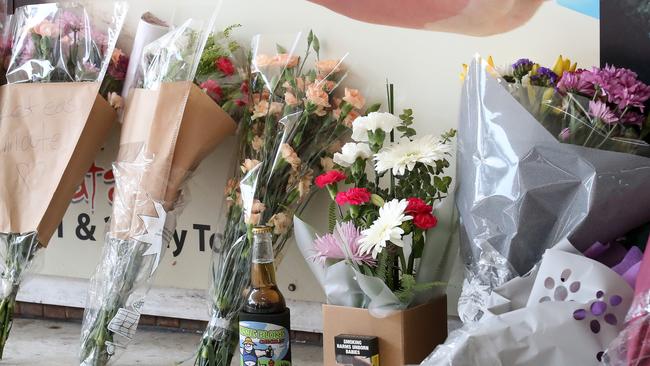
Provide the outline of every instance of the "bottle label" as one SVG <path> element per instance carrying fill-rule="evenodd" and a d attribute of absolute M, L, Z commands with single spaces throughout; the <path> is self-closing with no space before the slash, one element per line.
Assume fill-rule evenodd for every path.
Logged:
<path fill-rule="evenodd" d="M 282 326 L 265 322 L 247 321 L 242 320 L 239 324 L 239 341 L 241 357 L 241 366 L 291 366 L 290 355 L 290 335 L 288 329 Z"/>

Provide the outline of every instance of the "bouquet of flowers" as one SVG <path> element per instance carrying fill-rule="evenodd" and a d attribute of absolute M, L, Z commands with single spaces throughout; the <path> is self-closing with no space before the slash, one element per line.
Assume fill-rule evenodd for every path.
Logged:
<path fill-rule="evenodd" d="M 480 59 L 475 60 L 468 69 L 463 92 L 459 129 L 458 189 L 456 199 L 462 221 L 461 250 L 466 267 L 466 276 L 459 304 L 459 313 L 466 324 L 432 355 L 425 365 L 504 364 L 533 365 L 577 364 L 599 364 L 608 345 L 623 328 L 623 320 L 632 300 L 633 288 L 641 257 L 640 249 L 607 250 L 620 235 L 650 222 L 650 197 L 644 185 L 650 177 L 650 159 L 644 157 L 645 102 L 648 98 L 646 86 L 630 71 L 611 67 L 582 71 L 562 57 L 553 68 L 543 68 L 523 59 L 502 69 Z"/>
<path fill-rule="evenodd" d="M 337 150 L 349 132 L 353 120 L 357 117 L 376 110 L 377 106 L 365 107 L 365 100 L 358 90 L 347 88 L 341 94 L 337 88 L 346 75 L 342 60 L 326 60 L 320 58 L 320 41 L 311 31 L 307 39 L 307 49 L 303 58 L 294 53 L 300 35 L 290 42 L 291 48 L 286 48 L 272 37 L 256 36 L 253 43 L 251 83 L 241 86 L 247 96 L 248 107 L 240 124 L 238 165 L 225 190 L 227 206 L 223 231 L 213 248 L 211 300 L 211 319 L 202 339 L 194 364 L 204 366 L 229 365 L 234 352 L 238 347 L 238 314 L 243 304 L 243 292 L 249 282 L 252 227 L 263 223 L 273 227 L 273 243 L 276 256 L 282 256 L 284 246 L 291 234 L 292 216 L 308 199 L 313 190 L 312 181 L 314 176 L 332 168 L 331 152 Z M 315 56 L 315 68 L 308 67 L 306 62 L 312 62 Z"/>
<path fill-rule="evenodd" d="M 12 24 L 3 24 L 3 31 L 8 30 L 2 46 L 8 84 L 0 87 L 0 105 L 3 115 L 0 133 L 2 148 L 0 163 L 2 182 L 0 192 L 0 268 L 0 357 L 11 328 L 14 305 L 21 280 L 37 252 L 46 246 L 61 221 L 75 190 L 107 137 L 116 117 L 115 112 L 98 93 L 124 20 L 126 6 L 124 2 L 111 2 L 108 23 L 89 16 L 92 4 L 87 1 L 24 6 L 12 16 Z"/>
<path fill-rule="evenodd" d="M 650 87 L 638 79 L 637 74 L 630 70 L 609 65 L 603 68 L 593 67 L 588 70 L 577 68 L 577 64 L 560 56 L 552 68 L 544 67 L 525 58 L 503 68 L 495 68 L 496 72 L 508 82 L 507 87 L 511 93 L 545 128 L 562 142 L 605 150 L 624 152 L 648 156 L 650 148 L 646 140 L 650 138 L 650 120 L 646 112 L 646 103 L 650 97 Z"/>
<path fill-rule="evenodd" d="M 318 279 L 333 278 L 350 278 L 335 284 L 325 281 L 321 282 L 330 304 L 369 308 L 371 312 L 380 316 L 384 313 L 409 307 L 417 293 L 445 284 L 441 281 L 423 283 L 417 281 L 419 270 L 426 270 L 419 263 L 425 251 L 436 245 L 427 240 L 430 232 L 437 224 L 434 207 L 447 197 L 453 179 L 445 174 L 452 149 L 451 143 L 457 131 L 451 129 L 439 138 L 432 135 L 418 136 L 413 126 L 414 118 L 412 110 L 406 109 L 397 117 L 393 111 L 393 85 L 388 85 L 389 112 L 374 112 L 356 119 L 353 125 L 352 141 L 345 144 L 333 157 L 334 169 L 316 177 L 315 185 L 328 190 L 331 200 L 329 211 L 329 233 L 314 239 L 305 223 L 296 218 L 296 237 L 301 251 L 307 259 L 321 263 L 320 267 L 312 267 Z M 341 182 L 352 186 L 345 189 L 338 187 Z M 384 288 L 380 291 L 365 292 L 371 288 Z M 369 164 L 372 168 L 372 174 L 366 172 Z M 352 293 L 361 295 L 351 300 Z M 341 292 L 341 286 L 351 286 Z"/>
<path fill-rule="evenodd" d="M 209 26 L 199 29 L 197 22 L 189 20 L 146 47 L 143 52 L 140 86 L 129 93 L 129 105 L 125 108 L 119 155 L 114 165 L 116 186 L 112 216 L 101 261 L 91 281 L 88 304 L 84 317 L 81 339 L 81 365 L 104 365 L 115 359 L 120 349 L 126 348 L 135 335 L 143 304 L 157 268 L 176 227 L 176 221 L 186 202 L 185 185 L 191 174 L 208 154 L 226 137 L 235 132 L 236 123 L 221 106 L 233 102 L 225 97 L 215 101 L 209 90 L 202 90 L 193 82 L 197 69 L 206 59 L 204 50 L 214 18 Z M 234 62 L 232 66 L 237 72 L 227 69 L 233 81 L 239 74 Z"/>
<path fill-rule="evenodd" d="M 477 60 L 468 69 L 462 104 L 473 107 L 461 109 L 459 136 L 459 173 L 461 181 L 457 202 L 465 230 L 461 242 L 468 272 L 459 306 L 460 315 L 465 321 L 478 320 L 485 312 L 486 300 L 491 290 L 532 269 L 546 251 L 565 238 L 582 253 L 594 243 L 613 241 L 619 235 L 650 221 L 650 212 L 646 209 L 650 196 L 643 187 L 648 175 L 650 160 L 644 157 L 648 151 L 646 142 L 647 110 L 644 105 L 650 96 L 650 88 L 638 80 L 632 71 L 609 66 L 602 69 L 581 70 L 568 60 L 560 57 L 553 68 L 544 68 L 524 59 L 502 68 L 494 67 L 494 62 Z"/>
<path fill-rule="evenodd" d="M 129 65 L 129 56 L 120 49 L 115 47 L 104 80 L 100 89 L 100 93 L 109 103 L 114 109 L 121 109 L 124 105 L 123 98 L 121 95 L 126 77 L 126 73 Z"/>

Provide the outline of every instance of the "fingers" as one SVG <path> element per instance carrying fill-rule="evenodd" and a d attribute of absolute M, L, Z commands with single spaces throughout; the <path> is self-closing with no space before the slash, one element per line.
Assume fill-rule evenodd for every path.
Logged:
<path fill-rule="evenodd" d="M 410 28 L 449 32 L 481 36 L 501 33 L 515 28 L 523 24 L 533 16 L 544 0 L 403 0 L 399 1 L 389 0 L 309 0 L 352 18 L 366 22 Z"/>

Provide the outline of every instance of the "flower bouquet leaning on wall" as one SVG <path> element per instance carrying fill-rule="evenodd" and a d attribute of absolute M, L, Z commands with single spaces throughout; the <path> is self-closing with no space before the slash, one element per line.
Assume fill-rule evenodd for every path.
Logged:
<path fill-rule="evenodd" d="M 378 317 L 410 306 L 418 292 L 433 291 L 444 285 L 444 279 L 425 283 L 417 282 L 419 270 L 430 270 L 420 263 L 424 251 L 438 245 L 427 240 L 438 223 L 433 209 L 446 198 L 453 179 L 445 173 L 452 150 L 452 143 L 456 133 L 453 129 L 439 137 L 431 135 L 418 136 L 413 126 L 414 118 L 410 108 L 397 117 L 392 112 L 392 85 L 390 85 L 389 102 L 391 112 L 374 112 L 356 119 L 353 125 L 352 140 L 333 155 L 334 168 L 315 178 L 315 185 L 328 191 L 332 201 L 329 207 L 329 233 L 314 239 L 314 231 L 296 216 L 296 238 L 300 249 L 307 260 L 320 264 L 312 267 L 318 279 L 350 277 L 343 283 L 321 282 L 330 304 L 367 308 Z M 366 293 L 363 289 L 383 287 L 384 291 Z M 341 291 L 340 286 L 352 286 L 346 291 Z M 373 173 L 366 173 L 369 167 Z"/>
<path fill-rule="evenodd" d="M 243 293 L 249 282 L 252 229 L 255 225 L 265 224 L 273 227 L 273 245 L 276 256 L 282 256 L 284 246 L 291 234 L 292 216 L 306 201 L 313 191 L 312 178 L 331 166 L 331 151 L 338 149 L 356 117 L 375 110 L 377 106 L 366 107 L 364 99 L 356 89 L 338 87 L 346 75 L 342 60 L 320 60 L 320 41 L 311 31 L 307 39 L 307 49 L 302 57 L 295 53 L 301 34 L 284 44 L 273 37 L 255 36 L 252 47 L 252 72 L 250 85 L 241 85 L 248 93 L 248 111 L 240 124 L 238 162 L 236 170 L 229 181 L 225 192 L 227 203 L 223 231 L 215 245 L 211 269 L 212 285 L 210 292 L 211 306 L 211 319 L 203 336 L 194 365 L 207 366 L 228 366 L 238 347 L 238 315 L 243 303 Z"/>
<path fill-rule="evenodd" d="M 610 67 L 583 70 L 561 57 L 553 68 L 546 68 L 524 59 L 502 69 L 477 58 L 469 68 L 464 86 L 459 126 L 458 174 L 460 183 L 456 199 L 462 221 L 461 250 L 466 268 L 466 277 L 459 303 L 459 313 L 466 325 L 448 339 L 447 344 L 432 354 L 426 365 L 507 364 L 534 365 L 577 364 L 598 366 L 608 345 L 623 328 L 625 315 L 631 303 L 645 239 L 629 246 L 620 246 L 618 238 L 650 221 L 650 195 L 646 187 L 650 172 L 645 135 L 647 112 L 644 105 L 650 96 L 650 88 L 638 80 L 632 71 Z"/>
<path fill-rule="evenodd" d="M 650 194 L 642 187 L 647 179 L 650 148 L 648 144 L 648 110 L 644 107 L 650 97 L 650 87 L 638 80 L 634 71 L 613 67 L 582 69 L 561 56 L 553 67 L 543 67 L 527 59 L 522 59 L 504 67 L 495 67 L 493 61 L 475 60 L 470 67 L 465 84 L 463 105 L 476 105 L 476 108 L 462 109 L 459 139 L 464 147 L 459 153 L 459 173 L 463 175 L 458 204 L 467 235 L 463 243 L 469 267 L 466 296 L 461 297 L 460 313 L 465 320 L 479 319 L 483 309 L 475 290 L 488 285 L 483 294 L 488 295 L 491 289 L 529 271 L 539 261 L 546 250 L 566 237 L 582 253 L 595 242 L 614 240 L 617 236 L 650 221 Z M 493 156 L 507 169 L 502 171 L 493 163 L 485 164 Z M 501 114 L 490 122 L 483 116 L 487 111 Z M 523 179 L 523 186 L 509 178 L 514 175 Z M 501 187 L 508 195 L 498 194 L 492 187 Z M 509 154 L 497 154 L 505 145 Z"/>
<path fill-rule="evenodd" d="M 91 281 L 88 303 L 84 317 L 81 339 L 80 365 L 106 365 L 116 359 L 134 337 L 144 302 L 157 268 L 174 233 L 177 219 L 187 201 L 185 185 L 191 174 L 208 154 L 225 138 L 236 131 L 236 122 L 222 107 L 232 102 L 233 93 L 216 100 L 208 90 L 203 90 L 193 81 L 197 70 L 204 60 L 202 56 L 213 22 L 212 18 L 207 25 L 198 21 L 188 20 L 164 36 L 145 47 L 141 63 L 141 77 L 138 86 L 129 93 L 120 140 L 120 150 L 113 169 L 116 183 L 112 215 L 101 260 Z M 242 83 L 239 70 L 233 60 L 227 76 L 238 85 Z M 233 114 L 239 109 L 230 108 Z"/>
<path fill-rule="evenodd" d="M 417 135 L 412 110 L 406 109 L 398 116 L 393 113 L 393 85 L 387 85 L 389 112 L 374 112 L 356 119 L 353 124 L 352 140 L 333 155 L 334 168 L 315 178 L 315 184 L 328 192 L 331 199 L 329 207 L 328 233 L 321 236 L 298 216 L 294 217 L 296 240 L 302 253 L 327 296 L 327 305 L 323 305 L 324 327 L 324 356 L 326 364 L 332 364 L 342 356 L 334 348 L 334 337 L 340 334 L 369 334 L 379 338 L 379 358 L 388 364 L 418 364 L 446 335 L 446 299 L 444 295 L 448 274 L 444 261 L 451 261 L 450 228 L 444 227 L 447 235 L 435 235 L 438 219 L 434 211 L 444 203 L 451 190 L 452 177 L 446 175 L 456 130 L 451 130 L 438 137 L 431 135 Z M 405 337 L 411 339 L 426 338 L 418 342 L 405 342 Z M 422 325 L 414 328 L 413 318 Z"/>
<path fill-rule="evenodd" d="M 76 189 L 105 141 L 116 118 L 115 112 L 99 93 L 101 84 L 108 69 L 114 47 L 125 17 L 126 7 L 125 2 L 108 2 L 102 6 L 105 12 L 108 7 L 108 22 L 104 22 L 93 16 L 93 2 L 67 2 L 25 6 L 18 9 L 12 18 L 13 23 L 3 25 L 3 29 L 10 29 L 4 48 L 7 85 L 0 87 L 0 106 L 2 110 L 0 125 L 0 175 L 2 182 L 0 190 L 0 268 L 0 357 L 9 335 L 16 296 L 22 278 L 38 251 L 46 246 L 60 223 Z"/>

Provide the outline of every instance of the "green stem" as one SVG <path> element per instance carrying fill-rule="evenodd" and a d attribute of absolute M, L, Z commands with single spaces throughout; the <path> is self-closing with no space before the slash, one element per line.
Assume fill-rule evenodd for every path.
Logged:
<path fill-rule="evenodd" d="M 398 254 L 402 270 L 408 268 L 405 257 L 403 248 L 399 248 Z M 414 257 L 412 256 L 410 256 L 409 260 L 410 262 L 410 258 Z"/>
<path fill-rule="evenodd" d="M 609 139 L 614 131 L 615 131 L 618 126 L 619 125 L 614 125 L 613 129 L 612 127 L 611 129 L 600 144 L 596 147 L 596 149 L 600 149 Z"/>
<path fill-rule="evenodd" d="M 15 306 L 16 299 L 16 295 L 18 287 L 16 286 L 14 290 L 0 303 L 0 360 L 3 356 L 6 343 L 9 337 L 13 322 L 13 317 Z"/>

